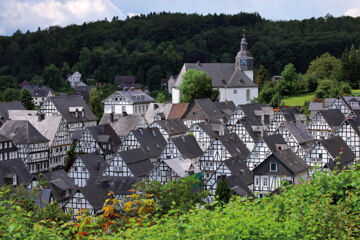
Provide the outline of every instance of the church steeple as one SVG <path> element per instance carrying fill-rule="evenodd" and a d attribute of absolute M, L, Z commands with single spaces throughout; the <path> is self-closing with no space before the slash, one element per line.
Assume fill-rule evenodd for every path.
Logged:
<path fill-rule="evenodd" d="M 245 30 L 243 30 L 243 37 L 240 44 L 240 50 L 235 58 L 235 68 L 239 68 L 246 73 L 249 77 L 249 78 L 253 80 L 253 63 L 254 59 L 248 50 L 248 44 L 246 39 Z"/>

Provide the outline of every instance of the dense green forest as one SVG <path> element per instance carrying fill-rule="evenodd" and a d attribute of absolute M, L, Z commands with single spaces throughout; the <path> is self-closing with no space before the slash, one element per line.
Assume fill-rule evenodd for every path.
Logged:
<path fill-rule="evenodd" d="M 53 26 L 47 29 L 23 33 L 18 31 L 9 37 L 4 36 L 0 37 L 0 76 L 6 76 L 8 80 L 20 82 L 33 80 L 46 79 L 45 68 L 54 64 L 63 76 L 72 70 L 79 70 L 85 78 L 94 78 L 98 81 L 111 83 L 116 74 L 132 74 L 137 75 L 139 81 L 153 89 L 160 87 L 160 79 L 170 74 L 177 74 L 184 62 L 233 62 L 238 49 L 245 28 L 251 53 L 255 56 L 256 69 L 262 64 L 273 75 L 280 74 L 287 63 L 292 63 L 298 72 L 304 73 L 312 60 L 326 52 L 338 58 L 342 56 L 343 52 L 352 45 L 359 46 L 360 42 L 360 18 L 344 17 L 335 18 L 329 15 L 317 19 L 313 18 L 300 21 L 272 21 L 264 19 L 258 14 L 241 13 L 234 15 L 205 15 L 174 13 L 154 13 L 119 21 L 115 16 L 111 21 L 106 20 L 80 25 L 70 25 L 65 27 Z M 60 73 L 51 67 L 54 72 Z"/>

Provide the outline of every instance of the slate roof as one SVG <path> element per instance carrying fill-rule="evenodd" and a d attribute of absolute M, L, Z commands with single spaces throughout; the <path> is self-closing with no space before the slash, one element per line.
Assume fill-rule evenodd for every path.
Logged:
<path fill-rule="evenodd" d="M 152 163 L 148 154 L 142 149 L 138 148 L 139 149 L 134 149 L 123 151 L 122 151 L 118 153 L 132 173 L 135 177 L 143 177 L 147 176 L 154 167 L 153 163 Z"/>
<path fill-rule="evenodd" d="M 0 103 L 0 117 L 2 122 L 3 122 L 9 119 L 8 111 L 11 110 L 26 110 L 22 103 L 20 102 L 3 102 L 5 103 Z"/>
<path fill-rule="evenodd" d="M 83 129 L 79 129 L 81 130 L 77 130 L 71 135 L 72 141 L 79 141 L 82 135 L 85 130 Z"/>
<path fill-rule="evenodd" d="M 7 137 L 1 134 L 0 135 L 0 142 L 6 142 L 11 140 Z"/>
<path fill-rule="evenodd" d="M 36 206 L 43 208 L 47 206 L 47 205 L 51 203 L 52 195 L 53 197 L 52 189 L 41 189 L 40 193 L 36 197 L 35 202 Z"/>
<path fill-rule="evenodd" d="M 89 202 L 94 209 L 97 210 L 101 209 L 103 207 L 105 200 L 109 197 L 107 196 L 108 192 L 107 189 L 105 189 L 101 183 L 95 183 L 91 184 L 86 186 L 87 187 L 78 188 L 78 190 L 77 191 L 82 193 L 84 196 Z"/>
<path fill-rule="evenodd" d="M 189 106 L 189 103 L 179 103 L 177 104 L 173 104 L 169 113 L 168 118 L 168 119 L 177 118 L 182 119 L 185 113 L 186 113 Z"/>
<path fill-rule="evenodd" d="M 315 140 L 313 136 L 307 128 L 300 122 L 295 122 L 295 124 L 294 126 L 294 122 L 286 122 L 282 123 L 290 132 L 299 144 L 303 144 L 314 141 Z"/>
<path fill-rule="evenodd" d="M 261 137 L 261 131 L 260 133 L 256 133 L 253 128 L 253 126 L 262 126 L 257 119 L 253 117 L 245 116 L 238 122 L 243 125 L 246 130 L 255 143 L 258 142 Z"/>
<path fill-rule="evenodd" d="M 232 174 L 233 178 L 237 178 L 239 182 L 240 181 L 243 182 L 246 186 L 251 185 L 253 182 L 253 175 L 249 168 L 247 166 L 245 162 L 241 157 L 237 156 L 235 157 L 233 157 L 224 161 L 225 164 L 231 172 L 231 176 Z"/>
<path fill-rule="evenodd" d="M 155 102 L 155 98 L 154 100 L 152 97 L 141 90 L 137 90 L 133 89 L 135 90 L 117 91 L 108 97 L 104 100 L 101 102 L 105 102 L 107 99 L 112 98 L 112 97 L 114 94 L 118 94 L 130 101 L 132 104 L 136 104 L 145 103 Z"/>
<path fill-rule="evenodd" d="M 42 86 L 40 87 L 36 85 L 30 84 L 26 84 L 21 87 L 21 90 L 26 89 L 28 90 L 33 97 L 47 97 L 50 91 L 53 92 L 52 89 L 46 86 Z"/>
<path fill-rule="evenodd" d="M 62 168 L 61 170 L 51 171 L 43 174 L 44 178 L 49 182 L 48 186 L 51 188 L 53 195 L 57 202 L 62 201 L 68 198 L 65 194 L 66 191 L 69 191 L 69 196 L 70 196 L 76 191 L 76 187 L 73 181 Z"/>
<path fill-rule="evenodd" d="M 287 121 L 292 121 L 296 120 L 296 119 L 295 115 L 300 114 L 300 109 L 297 107 L 280 107 L 279 112 L 281 112 L 286 120 Z"/>
<path fill-rule="evenodd" d="M 238 68 L 235 67 L 235 63 L 203 63 L 197 62 L 199 63 L 185 63 L 184 65 L 186 72 L 190 69 L 194 69 L 207 72 L 212 79 L 212 85 L 214 88 L 219 87 L 226 87 L 224 86 L 233 87 L 257 87 L 257 85 L 251 81 L 247 75 Z M 175 85 L 176 87 L 180 86 L 182 79 L 177 78 Z M 241 79 L 244 82 L 240 82 Z"/>
<path fill-rule="evenodd" d="M 324 111 L 320 111 L 320 113 L 331 128 L 336 127 L 342 126 L 341 125 L 345 119 L 344 115 L 342 114 L 341 110 L 337 109 L 331 109 Z"/>
<path fill-rule="evenodd" d="M 242 142 L 236 133 L 230 133 L 222 136 L 218 136 L 217 138 L 222 144 L 232 157 L 236 157 L 236 156 L 240 157 L 240 160 L 246 160 L 246 159 L 250 152 L 249 151 L 245 144 Z"/>
<path fill-rule="evenodd" d="M 285 149 L 280 152 L 273 152 L 273 155 L 289 169 L 293 174 L 297 174 L 302 172 L 309 168 L 309 166 L 299 157 L 289 148 L 290 149 Z"/>
<path fill-rule="evenodd" d="M 100 156 L 95 153 L 86 153 L 88 154 L 83 154 L 78 156 L 82 161 L 86 168 L 89 172 L 90 176 L 87 183 L 90 184 L 94 182 L 105 170 L 107 166 L 107 164 L 103 157 Z"/>
<path fill-rule="evenodd" d="M 39 121 L 38 116 L 14 116 L 13 115 L 12 120 L 25 120 L 30 122 L 32 126 L 33 126 L 45 137 L 50 140 L 50 144 L 51 146 L 54 142 L 56 133 L 58 129 L 61 122 L 62 118 L 61 116 L 46 116 L 44 120 Z"/>
<path fill-rule="evenodd" d="M 208 122 L 201 122 L 199 123 L 193 124 L 196 125 L 200 128 L 212 139 L 213 139 L 220 135 L 219 134 L 215 132 L 215 131 L 212 124 Z"/>
<path fill-rule="evenodd" d="M 342 165 L 345 165 L 354 161 L 355 157 L 355 155 L 353 152 L 340 136 L 333 136 L 328 139 L 323 140 L 320 142 L 325 149 L 326 149 L 333 159 L 337 159 L 337 156 L 339 155 L 341 148 L 343 151 L 342 155 L 341 153 L 340 161 Z"/>
<path fill-rule="evenodd" d="M 184 134 L 189 130 L 187 126 L 179 119 L 166 119 L 168 120 L 163 120 L 155 122 L 163 129 L 163 130 L 171 136 L 182 134 Z"/>
<path fill-rule="evenodd" d="M 83 97 L 76 95 L 72 95 L 74 96 L 60 96 L 50 97 L 51 102 L 53 103 L 61 115 L 65 120 L 67 122 L 73 123 L 77 122 L 96 121 L 97 121 L 97 119 L 86 103 L 82 98 Z M 85 113 L 83 118 L 80 114 L 76 119 L 76 117 L 71 114 L 69 110 L 70 107 L 83 107 Z"/>
<path fill-rule="evenodd" d="M 283 144 L 288 145 L 281 134 L 274 134 L 272 135 L 264 135 L 263 138 L 264 141 L 267 145 L 271 151 L 272 153 L 277 152 L 276 144 Z"/>
<path fill-rule="evenodd" d="M 87 104 L 89 104 L 89 99 L 90 101 L 89 95 L 89 91 L 93 88 L 95 87 L 93 86 L 75 86 L 74 90 L 74 94 L 77 95 L 83 96 L 82 97 Z"/>
<path fill-rule="evenodd" d="M 255 111 L 258 111 L 263 109 L 261 108 L 267 107 L 271 107 L 271 106 L 267 104 L 257 103 L 253 103 L 251 104 L 244 104 L 237 106 L 244 112 L 245 116 L 248 116 L 256 119 L 256 116 Z"/>
<path fill-rule="evenodd" d="M 128 115 L 124 116 L 121 114 L 114 114 L 113 117 L 113 122 L 110 121 L 110 115 L 109 113 L 105 113 L 102 117 L 99 123 L 100 124 L 106 124 L 106 123 L 110 124 L 116 133 L 119 137 L 123 137 L 127 136 L 130 132 L 132 130 L 136 129 L 140 122 L 142 117 L 141 115 Z"/>
<path fill-rule="evenodd" d="M 42 143 L 49 142 L 49 140 L 42 135 L 29 121 L 23 120 L 8 120 L 0 129 L 0 134 L 2 134 L 9 138 L 16 144 L 27 144 Z"/>
<path fill-rule="evenodd" d="M 199 145 L 194 136 L 190 135 L 185 135 L 187 136 L 183 136 L 171 138 L 171 140 L 179 151 L 183 157 L 183 158 L 187 158 L 191 159 L 200 157 L 203 153 Z"/>
<path fill-rule="evenodd" d="M 142 149 L 145 151 L 149 158 L 156 158 L 160 156 L 167 143 L 158 128 L 145 128 L 147 129 L 142 129 L 132 130 L 131 132 L 135 137 L 138 141 Z"/>
<path fill-rule="evenodd" d="M 193 168 L 193 165 L 191 160 L 189 159 L 184 159 L 175 158 L 171 159 L 166 159 L 162 161 L 167 165 L 181 178 L 187 177 L 186 176 L 190 173 L 188 172 L 194 170 L 194 174 L 195 173 L 201 172 L 198 170 Z"/>
<path fill-rule="evenodd" d="M 193 104 L 189 107 L 186 114 L 185 113 L 183 119 L 200 120 L 208 120 L 208 121 L 224 119 L 226 116 L 222 111 L 222 110 L 218 108 L 218 105 L 213 102 L 208 98 L 205 98 L 201 99 L 195 99 Z M 195 112 L 194 108 L 195 110 L 198 106 L 199 110 Z M 195 115 L 191 113 L 196 112 L 196 115 Z"/>
<path fill-rule="evenodd" d="M 172 106 L 172 104 L 170 103 L 150 103 L 148 107 L 148 109 L 145 115 L 145 118 L 146 120 L 149 124 L 153 122 L 154 120 L 154 118 L 157 114 L 162 113 L 164 114 L 165 119 L 167 119 L 171 110 Z"/>
<path fill-rule="evenodd" d="M 105 124 L 96 126 L 89 127 L 87 128 L 97 143 L 112 143 L 112 147 L 113 147 L 111 151 L 107 148 L 108 149 L 103 149 L 102 144 L 98 144 L 106 154 L 106 152 L 111 152 L 116 151 L 121 144 L 121 141 L 119 137 L 111 126 L 110 124 Z"/>
<path fill-rule="evenodd" d="M 139 83 L 136 83 L 136 76 L 132 75 L 118 75 L 114 77 L 114 83 L 119 86 L 120 89 L 124 89 L 122 88 L 126 87 L 130 88 L 133 87 L 138 89 L 142 87 L 143 86 Z"/>
<path fill-rule="evenodd" d="M 345 104 L 352 110 L 360 110 L 360 96 L 340 96 L 340 100 L 341 98 Z M 358 104 L 358 106 L 354 106 L 350 105 L 350 102 L 357 102 Z"/>
<path fill-rule="evenodd" d="M 110 191 L 114 192 L 115 195 L 129 195 L 134 193 L 128 190 L 133 189 L 133 184 L 134 186 L 137 182 L 141 181 L 141 178 L 133 177 L 129 177 L 109 176 L 102 176 L 98 179 L 98 183 L 102 184 L 102 185 L 108 192 Z"/>
<path fill-rule="evenodd" d="M 5 177 L 14 174 L 18 177 L 17 179 L 19 184 L 29 185 L 31 182 L 33 178 L 25 164 L 21 159 L 17 158 L 15 159 L 0 161 L 0 187 L 4 185 L 5 183 Z"/>
<path fill-rule="evenodd" d="M 225 102 L 214 102 L 218 109 L 219 109 L 228 117 L 230 117 L 233 113 L 235 111 L 236 107 L 233 101 L 229 101 Z"/>
<path fill-rule="evenodd" d="M 354 130 L 359 137 L 360 135 L 360 118 L 358 117 L 356 118 L 347 119 L 344 123 L 346 124 L 347 122 Z"/>

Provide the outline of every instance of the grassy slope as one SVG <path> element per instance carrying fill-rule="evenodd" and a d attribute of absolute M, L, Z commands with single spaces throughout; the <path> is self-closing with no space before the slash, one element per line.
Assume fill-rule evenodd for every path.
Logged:
<path fill-rule="evenodd" d="M 303 94 L 290 97 L 287 97 L 283 99 L 284 105 L 287 106 L 303 106 L 305 101 L 307 100 L 312 101 L 314 97 L 314 94 L 312 93 L 306 93 L 308 94 Z M 352 91 L 352 95 L 356 96 L 360 96 L 360 89 L 353 89 Z"/>

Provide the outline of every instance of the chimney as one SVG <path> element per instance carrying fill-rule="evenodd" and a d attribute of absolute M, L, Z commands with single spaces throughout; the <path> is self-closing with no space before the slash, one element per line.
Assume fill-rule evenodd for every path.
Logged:
<path fill-rule="evenodd" d="M 112 113 L 114 112 L 110 113 L 110 122 L 114 122 L 114 113 Z"/>
<path fill-rule="evenodd" d="M 349 121 L 351 119 L 351 115 L 348 115 L 347 118 Z"/>
<path fill-rule="evenodd" d="M 322 103 L 322 107 L 325 108 L 325 100 L 323 98 Z"/>
<path fill-rule="evenodd" d="M 281 146 L 278 146 L 278 152 L 280 153 L 282 150 Z"/>
<path fill-rule="evenodd" d="M 296 120 L 295 121 L 294 119 L 293 124 L 296 128 Z"/>
<path fill-rule="evenodd" d="M 124 116 L 128 116 L 127 112 L 123 111 L 125 112 L 122 112 L 123 117 Z"/>
<path fill-rule="evenodd" d="M 45 114 L 43 113 L 39 113 L 38 116 L 38 120 L 39 122 L 45 119 Z"/>
<path fill-rule="evenodd" d="M 196 64 L 199 68 L 200 65 L 200 61 L 198 60 Z"/>
<path fill-rule="evenodd" d="M 128 87 L 124 87 L 123 90 L 123 91 L 127 91 L 128 89 Z"/>
<path fill-rule="evenodd" d="M 100 161 L 97 161 L 96 169 L 99 173 L 100 169 Z"/>
<path fill-rule="evenodd" d="M 133 87 L 131 87 L 130 90 L 133 91 L 136 89 Z"/>

